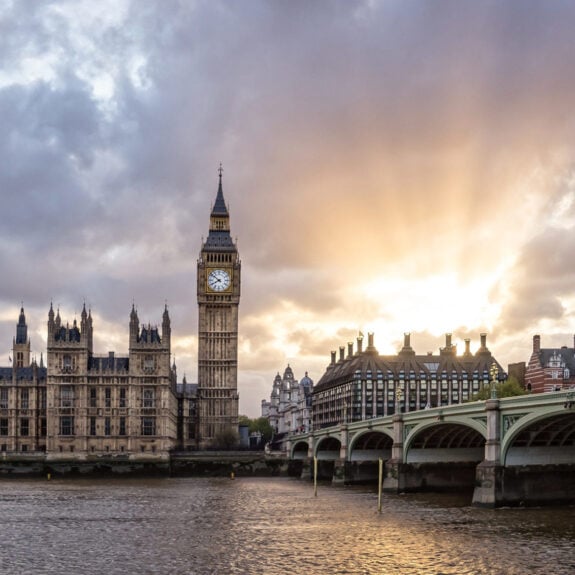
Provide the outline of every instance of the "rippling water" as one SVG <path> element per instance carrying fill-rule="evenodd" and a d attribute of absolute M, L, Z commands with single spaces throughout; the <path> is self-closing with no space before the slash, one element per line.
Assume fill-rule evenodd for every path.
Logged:
<path fill-rule="evenodd" d="M 107 480 L 0 481 L 0 573 L 5 574 L 190 574 L 268 574 L 487 575 L 573 575 L 575 571 L 575 508 L 478 510 L 447 496 L 384 496 L 382 514 L 377 513 L 377 495 L 365 489 L 320 486 L 317 498 L 310 483 L 288 479 L 185 479 Z"/>

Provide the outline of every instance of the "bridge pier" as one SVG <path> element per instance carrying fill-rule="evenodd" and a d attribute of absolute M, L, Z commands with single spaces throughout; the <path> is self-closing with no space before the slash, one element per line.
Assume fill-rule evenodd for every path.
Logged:
<path fill-rule="evenodd" d="M 313 480 L 313 468 L 312 463 L 309 458 L 308 459 L 304 459 L 300 462 L 302 463 L 300 477 L 302 479 L 309 480 Z"/>
<path fill-rule="evenodd" d="M 504 498 L 502 477 L 503 479 L 503 469 L 500 462 L 501 454 L 500 404 L 500 400 L 495 399 L 486 400 L 487 430 L 487 434 L 485 446 L 485 459 L 476 467 L 476 477 L 474 493 L 472 502 L 474 506 L 485 507 L 496 507 L 503 504 Z"/>
<path fill-rule="evenodd" d="M 370 483 L 368 484 L 376 483 L 379 477 L 379 461 L 355 461 L 347 463 L 346 472 L 346 484 L 363 484 Z"/>
<path fill-rule="evenodd" d="M 332 484 L 343 484 L 347 483 L 348 469 L 348 463 L 344 460 L 341 459 L 334 461 L 333 469 Z"/>
<path fill-rule="evenodd" d="M 382 489 L 386 492 L 398 493 L 404 489 L 405 480 L 404 473 L 403 447 L 404 427 L 403 416 L 400 412 L 392 417 L 393 427 L 393 435 L 392 454 L 391 459 L 386 462 L 384 470 L 384 477 Z"/>

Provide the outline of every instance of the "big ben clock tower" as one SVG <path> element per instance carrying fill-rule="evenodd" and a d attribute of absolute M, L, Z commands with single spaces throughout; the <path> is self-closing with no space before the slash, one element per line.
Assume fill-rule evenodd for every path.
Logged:
<path fill-rule="evenodd" d="M 222 185 L 222 169 L 220 165 L 218 191 L 210 216 L 209 234 L 202 246 L 197 265 L 197 296 L 199 309 L 198 346 L 198 438 L 200 447 L 217 446 L 229 446 L 230 439 L 238 430 L 238 420 L 237 361 L 238 353 L 238 314 L 241 280 L 241 264 L 237 248 L 230 235 L 229 213 L 224 200 Z"/>

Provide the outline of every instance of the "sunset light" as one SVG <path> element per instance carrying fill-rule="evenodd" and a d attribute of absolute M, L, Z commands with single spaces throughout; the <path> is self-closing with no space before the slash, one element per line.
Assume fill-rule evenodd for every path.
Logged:
<path fill-rule="evenodd" d="M 448 3 L 439 10 L 409 2 L 232 3 L 122 2 L 8 2 L 0 12 L 0 107 L 2 117 L 0 189 L 3 201 L 0 260 L 4 272 L 0 333 L 8 350 L 21 302 L 26 308 L 35 356 L 42 352 L 50 301 L 75 318 L 85 302 L 93 312 L 98 353 L 126 349 L 130 309 L 134 303 L 141 318 L 158 318 L 167 303 L 172 319 L 173 353 L 180 379 L 197 380 L 196 264 L 216 188 L 220 161 L 232 227 L 242 261 L 238 370 L 240 411 L 255 416 L 277 372 L 290 363 L 300 378 L 306 370 L 315 381 L 321 378 L 333 350 L 371 331 L 378 351 L 395 354 L 407 332 L 418 352 L 437 351 L 448 333 L 477 347 L 480 333 L 488 333 L 489 347 L 503 364 L 528 360 L 533 333 L 544 332 L 547 341 L 559 344 L 575 332 L 573 233 L 575 222 L 575 133 L 572 126 L 574 12 L 565 5 L 531 4 L 528 10 L 502 9 L 494 3 Z"/>

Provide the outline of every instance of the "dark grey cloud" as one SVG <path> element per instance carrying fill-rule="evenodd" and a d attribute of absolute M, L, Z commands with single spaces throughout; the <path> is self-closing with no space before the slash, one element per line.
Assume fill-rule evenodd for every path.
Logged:
<path fill-rule="evenodd" d="M 180 335 L 192 338 L 196 330 L 195 264 L 216 190 L 218 162 L 224 163 L 224 189 L 244 264 L 242 315 L 251 352 L 245 366 L 251 375 L 269 370 L 283 355 L 272 339 L 273 327 L 262 329 L 261 317 L 282 321 L 281 302 L 321 321 L 354 310 L 363 318 L 374 304 L 341 301 L 345 288 L 411 263 L 422 276 L 450 266 L 466 277 L 476 277 L 508 248 L 495 229 L 521 220 L 529 171 L 552 166 L 560 155 L 563 171 L 573 165 L 575 78 L 575 10 L 570 2 L 421 2 L 263 2 L 147 0 L 96 6 L 69 1 L 4 3 L 0 8 L 0 185 L 2 220 L 0 231 L 1 303 L 17 308 L 21 300 L 43 319 L 51 300 L 75 310 L 86 300 L 103 320 L 123 328 L 133 301 L 152 319 L 167 299 Z M 538 319 L 571 317 L 559 299 L 569 294 L 572 277 L 569 234 L 556 231 L 543 214 L 539 236 L 519 226 L 526 239 L 512 276 L 497 294 L 512 294 L 495 329 L 500 332 L 526 329 Z M 311 362 L 335 345 L 339 337 L 305 327 L 293 329 L 291 344 L 307 349 Z M 529 192 L 536 197 L 562 197 L 559 188 L 542 186 Z M 10 342 L 11 322 L 0 328 L 0 337 Z"/>

